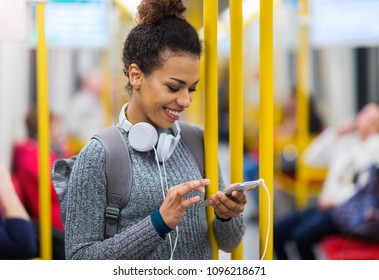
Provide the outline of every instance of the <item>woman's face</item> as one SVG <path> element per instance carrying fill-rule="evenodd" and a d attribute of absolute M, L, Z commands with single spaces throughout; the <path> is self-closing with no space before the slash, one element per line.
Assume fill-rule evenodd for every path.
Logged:
<path fill-rule="evenodd" d="M 127 110 L 127 118 L 133 124 L 141 121 L 150 123 L 157 129 L 171 127 L 175 121 L 179 120 L 182 112 L 190 106 L 199 78 L 200 61 L 198 57 L 190 54 L 179 54 L 167 51 L 162 55 L 165 59 L 163 66 L 155 70 L 147 76 L 141 72 L 140 80 L 135 84 L 132 80 L 133 92 L 131 96 Z M 133 75 L 129 70 L 130 75 L 134 80 Z"/>
<path fill-rule="evenodd" d="M 374 134 L 379 133 L 379 109 L 377 105 L 375 104 L 370 103 L 364 107 L 362 111 L 358 114 L 356 122 L 357 129 L 359 134 L 362 139 L 365 139 L 370 136 Z"/>

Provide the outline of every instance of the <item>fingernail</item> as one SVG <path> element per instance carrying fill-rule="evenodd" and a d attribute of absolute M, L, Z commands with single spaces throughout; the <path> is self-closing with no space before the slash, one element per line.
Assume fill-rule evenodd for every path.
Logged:
<path fill-rule="evenodd" d="M 217 192 L 216 194 L 218 198 L 222 198 L 222 193 L 221 192 Z"/>
<path fill-rule="evenodd" d="M 210 182 L 210 180 L 208 179 L 204 179 L 202 180 L 204 184 L 209 184 Z"/>

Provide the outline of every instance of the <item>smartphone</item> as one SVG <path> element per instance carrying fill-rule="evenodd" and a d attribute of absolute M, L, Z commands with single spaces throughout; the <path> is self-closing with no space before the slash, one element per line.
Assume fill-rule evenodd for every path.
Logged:
<path fill-rule="evenodd" d="M 242 182 L 244 183 L 239 183 L 225 190 L 224 193 L 229 196 L 230 196 L 233 191 L 240 191 L 244 192 L 245 191 L 249 191 L 254 189 L 264 181 L 260 179 L 258 180 L 250 181 Z M 210 199 L 208 199 L 199 203 L 199 206 L 202 207 L 210 206 Z"/>

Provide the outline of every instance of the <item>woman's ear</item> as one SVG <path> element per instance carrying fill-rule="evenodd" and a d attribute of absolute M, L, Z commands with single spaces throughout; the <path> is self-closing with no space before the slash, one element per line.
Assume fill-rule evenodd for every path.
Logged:
<path fill-rule="evenodd" d="M 137 64 L 133 63 L 129 66 L 128 70 L 129 74 L 129 79 L 131 84 L 134 89 L 139 90 L 141 86 L 142 79 L 143 73 Z"/>

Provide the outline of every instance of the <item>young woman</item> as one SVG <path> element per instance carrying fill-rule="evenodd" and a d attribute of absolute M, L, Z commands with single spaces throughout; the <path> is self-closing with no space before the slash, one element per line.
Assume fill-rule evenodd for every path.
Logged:
<path fill-rule="evenodd" d="M 120 213 L 120 222 L 117 233 L 114 237 L 104 238 L 104 214 L 107 204 L 105 166 L 105 149 L 99 141 L 91 140 L 81 152 L 72 171 L 68 193 L 68 205 L 66 223 L 66 257 L 73 259 L 212 259 L 212 249 L 209 239 L 205 208 L 199 207 L 198 202 L 204 199 L 204 187 L 211 182 L 207 179 L 201 179 L 201 174 L 194 158 L 180 138 L 180 129 L 177 123 L 182 112 L 189 107 L 199 79 L 201 45 L 197 32 L 184 18 L 185 9 L 181 0 L 143 0 L 138 8 L 137 25 L 129 34 L 124 44 L 123 57 L 124 71 L 128 79 L 128 90 L 130 94 L 130 101 L 121 110 L 119 128 L 127 142 L 132 168 L 132 184 L 130 200 Z M 240 242 L 245 231 L 245 225 L 242 217 L 246 196 L 241 192 L 234 191 L 232 197 L 227 197 L 221 192 L 213 195 L 211 203 L 216 215 L 213 225 L 214 232 L 220 249 L 227 251 L 233 250 Z M 172 134 L 173 144 L 167 151 L 161 151 L 160 143 L 162 137 Z M 143 145 L 158 141 L 157 146 L 148 151 L 144 151 Z M 220 179 L 220 188 L 225 187 Z M 155 132 L 157 139 L 151 140 Z"/>

